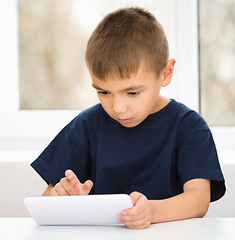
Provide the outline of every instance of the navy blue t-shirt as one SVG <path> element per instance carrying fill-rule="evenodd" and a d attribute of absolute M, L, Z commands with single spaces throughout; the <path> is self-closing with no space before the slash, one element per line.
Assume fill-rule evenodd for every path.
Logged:
<path fill-rule="evenodd" d="M 225 192 L 225 187 L 223 175 L 221 171 L 213 138 L 207 124 L 199 114 L 172 99 L 170 103 L 164 108 L 158 112 L 150 115 L 138 126 L 131 128 L 126 128 L 108 115 L 104 110 L 100 103 L 82 112 L 65 127 L 54 139 L 42 153 L 31 165 L 47 183 L 51 183 L 54 185 L 64 177 L 65 170 L 69 169 L 73 170 L 82 183 L 90 178 L 94 183 L 91 194 L 101 194 L 124 193 L 129 194 L 134 191 L 138 191 L 144 194 L 149 199 L 165 199 L 179 194 L 183 192 L 183 186 L 187 181 L 197 178 L 202 178 L 211 180 L 211 201 L 215 201 L 223 196 Z"/>

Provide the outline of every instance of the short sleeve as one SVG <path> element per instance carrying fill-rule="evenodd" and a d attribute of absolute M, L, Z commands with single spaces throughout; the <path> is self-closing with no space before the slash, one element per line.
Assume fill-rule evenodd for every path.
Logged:
<path fill-rule="evenodd" d="M 177 166 L 180 182 L 182 186 L 189 180 L 197 178 L 201 178 L 210 180 L 211 184 L 211 201 L 217 200 L 223 196 L 225 192 L 225 187 L 224 178 L 220 166 L 215 145 L 211 132 L 204 121 L 199 119 L 199 123 L 197 119 L 196 124 L 187 129 L 187 125 L 186 123 L 186 128 L 179 142 L 179 148 L 177 158 Z M 188 126 L 190 126 L 189 122 Z"/>
<path fill-rule="evenodd" d="M 69 169 L 73 170 L 80 180 L 83 181 L 87 180 L 89 176 L 89 162 L 90 164 L 89 147 L 88 134 L 86 133 L 86 129 L 81 120 L 77 117 L 72 121 L 58 134 L 41 154 L 31 165 L 36 171 L 47 183 L 51 183 L 54 185 L 59 182 L 61 178 L 63 178 L 65 174 L 65 170 Z"/>

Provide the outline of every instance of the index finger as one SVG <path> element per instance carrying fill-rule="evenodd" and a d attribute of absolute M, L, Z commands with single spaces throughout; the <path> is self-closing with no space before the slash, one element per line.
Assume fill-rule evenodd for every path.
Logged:
<path fill-rule="evenodd" d="M 82 184 L 81 183 L 74 172 L 71 170 L 66 170 L 65 173 L 65 175 L 69 182 L 70 181 L 74 187 L 78 184 Z"/>

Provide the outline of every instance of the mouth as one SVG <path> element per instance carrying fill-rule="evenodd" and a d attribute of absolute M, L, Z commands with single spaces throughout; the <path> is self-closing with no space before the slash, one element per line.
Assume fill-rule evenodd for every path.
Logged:
<path fill-rule="evenodd" d="M 118 119 L 119 122 L 125 124 L 129 123 L 134 119 L 132 118 L 127 118 L 125 119 Z"/>

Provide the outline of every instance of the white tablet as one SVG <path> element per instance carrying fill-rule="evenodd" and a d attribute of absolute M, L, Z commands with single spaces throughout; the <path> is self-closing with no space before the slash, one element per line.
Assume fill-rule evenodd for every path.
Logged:
<path fill-rule="evenodd" d="M 25 197 L 24 202 L 34 220 L 40 225 L 97 225 L 116 224 L 120 224 L 116 216 L 117 214 L 122 212 L 122 210 L 130 208 L 133 206 L 130 196 L 126 194 L 109 194 L 105 195 L 92 195 L 70 196 L 52 196 L 30 197 Z"/>

